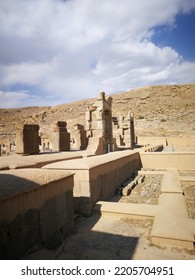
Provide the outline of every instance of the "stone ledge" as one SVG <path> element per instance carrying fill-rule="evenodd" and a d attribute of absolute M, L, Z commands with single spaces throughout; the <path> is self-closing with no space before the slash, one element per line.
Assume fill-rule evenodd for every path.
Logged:
<path fill-rule="evenodd" d="M 21 155 L 15 155 L 3 157 L 1 159 L 0 166 L 0 170 L 18 169 L 25 168 L 39 168 L 47 164 L 50 164 L 56 162 L 76 159 L 80 159 L 84 157 L 93 156 L 95 155 L 86 151 L 69 151 L 67 152 L 58 152 L 44 153 L 40 153 L 38 154 L 25 156 Z"/>
<path fill-rule="evenodd" d="M 117 151 L 111 153 L 97 156 L 84 158 L 75 160 L 69 160 L 68 162 L 64 161 L 43 166 L 44 169 L 60 169 L 73 170 L 71 169 L 77 170 L 75 169 L 83 170 L 90 169 L 97 166 L 103 165 L 107 163 L 111 163 L 112 161 L 116 161 L 129 156 L 132 155 L 137 155 L 138 153 L 138 151 L 127 151 L 117 152 Z"/>
<path fill-rule="evenodd" d="M 161 186 L 161 192 L 164 193 L 183 193 L 183 191 L 181 183 L 179 178 L 179 174 L 177 170 L 175 169 L 171 170 L 171 169 L 165 172 Z"/>
<path fill-rule="evenodd" d="M 154 205 L 142 204 L 124 203 L 110 202 L 104 201 L 100 201 L 98 202 L 97 202 L 93 210 L 96 212 L 101 212 L 102 214 L 106 213 L 113 214 L 120 214 L 143 217 L 148 217 L 153 218 L 158 210 L 158 206 Z"/>
<path fill-rule="evenodd" d="M 0 171 L 0 201 L 5 200 L 11 197 L 22 194 L 22 193 L 32 191 L 40 188 L 41 187 L 45 186 L 49 183 L 59 181 L 65 178 L 73 175 L 73 173 L 61 171 L 55 171 L 39 169 L 19 169 L 15 170 L 12 170 Z"/>

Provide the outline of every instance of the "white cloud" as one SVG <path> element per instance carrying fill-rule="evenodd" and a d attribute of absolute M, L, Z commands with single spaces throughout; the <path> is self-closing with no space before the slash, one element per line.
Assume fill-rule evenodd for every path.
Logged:
<path fill-rule="evenodd" d="M 0 91 L 0 98 L 1 104 L 0 102 L 0 107 L 4 108 L 8 108 L 21 106 L 21 104 L 25 106 L 29 102 L 33 104 L 32 100 L 33 102 L 34 100 L 34 105 L 38 103 L 39 101 L 39 97 L 36 97 L 31 95 L 26 91 L 20 92 L 22 91 L 11 92 L 7 91 L 7 92 Z"/>
<path fill-rule="evenodd" d="M 193 82 L 195 64 L 183 61 L 179 54 L 173 48 L 156 46 L 150 40 L 156 26 L 163 25 L 174 25 L 175 16 L 180 12 L 188 12 L 195 7 L 195 1 L 191 0 L 154 0 L 141 0 L 137 1 L 121 0 L 106 0 L 102 1 L 94 0 L 71 0 L 67 1 L 59 0 L 7 0 L 0 2 L 0 89 L 11 88 L 21 84 L 27 88 L 35 86 L 38 91 L 36 95 L 40 95 L 40 103 L 64 103 L 73 100 L 94 97 L 102 90 L 111 93 L 145 85 L 165 83 L 169 83 L 173 80 L 179 83 Z M 30 90 L 25 99 L 18 99 L 19 95 L 15 95 L 18 106 L 35 104 L 36 99 L 30 99 Z M 1 107 L 6 106 L 6 101 L 1 98 Z"/>

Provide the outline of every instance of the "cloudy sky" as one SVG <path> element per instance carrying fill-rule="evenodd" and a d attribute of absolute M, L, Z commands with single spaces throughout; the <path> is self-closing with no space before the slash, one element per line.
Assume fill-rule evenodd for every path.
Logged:
<path fill-rule="evenodd" d="M 0 107 L 13 107 L 55 105 L 97 96 L 100 91 L 105 91 L 107 95 L 148 85 L 195 83 L 195 0 L 87 0 L 0 0 Z"/>

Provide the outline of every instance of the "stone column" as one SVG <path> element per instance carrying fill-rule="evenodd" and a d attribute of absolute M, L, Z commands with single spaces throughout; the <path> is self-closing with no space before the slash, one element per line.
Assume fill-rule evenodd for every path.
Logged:
<path fill-rule="evenodd" d="M 26 125 L 21 125 L 17 126 L 16 131 L 16 153 L 18 154 L 22 154 L 26 155 L 31 154 L 35 154 L 39 153 L 39 145 L 40 139 L 38 133 L 39 129 L 39 125 L 31 124 L 24 124 Z"/>
<path fill-rule="evenodd" d="M 75 144 L 74 148 L 81 150 L 82 150 L 86 149 L 87 145 L 87 137 L 85 129 L 84 131 L 84 126 L 80 124 L 75 124 L 74 128 L 73 137 L 75 142 L 74 146 Z"/>
<path fill-rule="evenodd" d="M 67 123 L 65 122 L 59 121 L 53 126 L 52 149 L 54 151 L 69 151 L 70 149 L 70 133 L 68 133 L 67 128 L 66 129 Z"/>
<path fill-rule="evenodd" d="M 128 118 L 130 122 L 130 145 L 132 149 L 135 147 L 135 134 L 134 121 L 134 117 L 133 113 L 129 112 L 128 114 Z"/>

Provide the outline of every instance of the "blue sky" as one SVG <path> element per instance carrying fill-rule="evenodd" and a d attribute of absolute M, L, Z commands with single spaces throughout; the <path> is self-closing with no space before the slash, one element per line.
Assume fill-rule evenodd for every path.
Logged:
<path fill-rule="evenodd" d="M 183 59 L 195 62 L 195 11 L 192 11 L 186 14 L 179 14 L 176 16 L 174 25 L 170 27 L 165 25 L 165 26 L 156 27 L 154 36 L 152 38 L 152 42 L 160 46 L 170 46 L 170 47 L 175 49 L 183 58 Z"/>
<path fill-rule="evenodd" d="M 59 0 L 7 0 L 0 2 L 0 107 L 14 107 L 54 105 L 98 96 L 99 91 L 104 91 L 109 94 L 125 91 L 135 88 L 151 85 L 195 83 L 195 0 L 189 0 L 102 0 L 71 0 L 67 1 Z"/>

